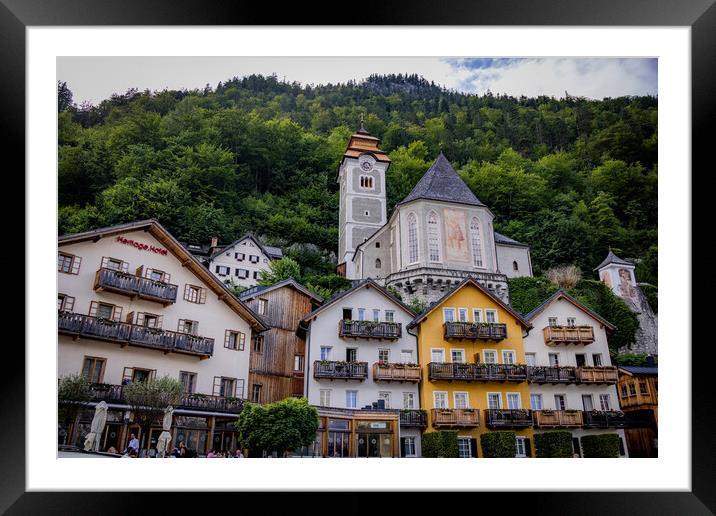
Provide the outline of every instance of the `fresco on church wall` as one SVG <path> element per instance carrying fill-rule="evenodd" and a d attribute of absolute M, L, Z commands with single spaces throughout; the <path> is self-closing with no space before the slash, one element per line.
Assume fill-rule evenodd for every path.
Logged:
<path fill-rule="evenodd" d="M 456 210 L 446 209 L 444 210 L 446 253 L 446 258 L 450 261 L 468 261 L 469 258 L 466 219 L 465 212 Z"/>
<path fill-rule="evenodd" d="M 632 298 L 636 295 L 630 272 L 628 269 L 619 269 L 620 285 L 620 289 L 622 296 Z"/>
<path fill-rule="evenodd" d="M 608 271 L 603 271 L 601 277 L 602 281 L 610 288 L 612 288 L 611 276 L 610 275 Z"/>

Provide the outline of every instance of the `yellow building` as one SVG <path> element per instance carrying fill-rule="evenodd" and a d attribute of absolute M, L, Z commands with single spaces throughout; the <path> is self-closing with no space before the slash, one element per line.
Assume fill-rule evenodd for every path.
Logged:
<path fill-rule="evenodd" d="M 484 457 L 479 437 L 486 432 L 502 430 L 514 431 L 516 435 L 515 456 L 534 456 L 532 419 L 522 336 L 531 325 L 494 295 L 472 278 L 466 278 L 454 289 L 417 317 L 408 326 L 408 331 L 417 335 L 419 361 L 422 368 L 422 381 L 420 387 L 421 407 L 428 412 L 427 432 L 448 429 L 457 429 L 460 457 Z"/>

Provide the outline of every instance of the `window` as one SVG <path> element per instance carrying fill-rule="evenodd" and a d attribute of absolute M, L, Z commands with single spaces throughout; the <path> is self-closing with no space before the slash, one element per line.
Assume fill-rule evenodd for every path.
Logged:
<path fill-rule="evenodd" d="M 451 361 L 454 363 L 464 363 L 464 350 L 460 349 L 454 349 L 452 350 L 451 351 Z"/>
<path fill-rule="evenodd" d="M 402 444 L 403 457 L 415 457 L 416 455 L 415 437 L 404 437 L 406 438 L 401 438 Z"/>
<path fill-rule="evenodd" d="M 357 360 L 357 348 L 347 348 L 346 351 L 346 361 L 349 362 L 356 362 Z"/>
<path fill-rule="evenodd" d="M 385 313 L 385 321 L 388 322 L 394 322 L 394 316 L 395 312 L 391 310 L 385 310 L 384 315 Z"/>
<path fill-rule="evenodd" d="M 555 394 L 554 396 L 555 406 L 555 410 L 566 410 L 566 396 L 563 394 Z"/>
<path fill-rule="evenodd" d="M 259 277 L 260 271 L 254 271 L 253 274 L 253 279 L 259 279 Z"/>
<path fill-rule="evenodd" d="M 630 396 L 635 395 L 636 395 L 636 388 L 634 383 L 630 383 L 629 386 L 629 388 Z"/>
<path fill-rule="evenodd" d="M 550 366 L 557 367 L 560 365 L 559 359 L 559 355 L 556 353 L 549 353 L 548 356 L 549 358 L 549 362 Z"/>
<path fill-rule="evenodd" d="M 261 391 L 261 387 L 263 387 L 259 384 L 253 384 L 252 389 L 252 397 L 251 399 L 253 403 L 259 403 L 260 401 Z"/>
<path fill-rule="evenodd" d="M 593 401 L 592 395 L 588 394 L 584 394 L 586 395 L 582 395 L 583 409 L 586 411 L 590 411 L 594 410 Z"/>
<path fill-rule="evenodd" d="M 373 177 L 364 175 L 361 175 L 359 180 L 360 186 L 361 188 L 368 189 L 373 189 Z"/>
<path fill-rule="evenodd" d="M 257 353 L 262 353 L 263 351 L 264 339 L 264 335 L 254 335 L 252 342 L 252 350 Z"/>
<path fill-rule="evenodd" d="M 434 404 L 434 408 L 448 408 L 447 392 L 441 391 L 433 391 Z"/>
<path fill-rule="evenodd" d="M 458 320 L 461 322 L 468 322 L 468 312 L 467 308 L 459 308 L 458 311 Z"/>
<path fill-rule="evenodd" d="M 470 437 L 458 437 L 458 449 L 460 458 L 472 458 L 470 442 Z"/>
<path fill-rule="evenodd" d="M 592 354 L 593 364 L 595 366 L 602 366 L 602 355 L 600 354 Z"/>
<path fill-rule="evenodd" d="M 204 304 L 206 301 L 206 289 L 195 285 L 185 284 L 184 299 L 190 302 L 200 304 Z"/>
<path fill-rule="evenodd" d="M 506 395 L 507 399 L 508 409 L 513 410 L 517 410 L 521 408 L 521 398 L 519 393 L 507 393 Z"/>
<path fill-rule="evenodd" d="M 622 384 L 621 387 L 621 395 L 623 398 L 628 396 L 626 384 Z"/>
<path fill-rule="evenodd" d="M 361 321 L 365 320 L 365 309 L 363 308 L 359 308 L 358 311 L 358 320 Z"/>
<path fill-rule="evenodd" d="M 122 312 L 122 307 L 106 303 L 96 301 L 92 301 L 90 305 L 89 316 L 101 318 L 113 321 L 120 321 Z"/>
<path fill-rule="evenodd" d="M 516 438 L 516 457 L 527 457 L 526 437 L 518 436 Z"/>
<path fill-rule="evenodd" d="M 368 217 L 369 215 L 370 217 L 370 211 L 368 210 L 364 210 L 364 216 Z"/>
<path fill-rule="evenodd" d="M 197 374 L 193 372 L 180 371 L 180 382 L 183 388 L 183 392 L 186 394 L 191 394 L 195 392 Z"/>
<path fill-rule="evenodd" d="M 320 349 L 320 359 L 323 360 L 330 360 L 331 351 L 331 347 L 322 346 Z"/>
<path fill-rule="evenodd" d="M 244 350 L 245 344 L 245 334 L 241 332 L 230 330 L 226 330 L 225 334 L 225 338 L 224 347 L 235 350 Z"/>
<path fill-rule="evenodd" d="M 431 352 L 431 361 L 433 362 L 440 363 L 444 363 L 444 349 L 432 349 Z"/>
<path fill-rule="evenodd" d="M 611 409 L 610 396 L 609 394 L 600 394 L 599 397 L 601 410 L 604 411 L 610 411 Z"/>
<path fill-rule="evenodd" d="M 70 312 L 73 310 L 75 299 L 74 297 L 59 293 L 57 303 L 58 311 L 65 311 Z"/>
<path fill-rule="evenodd" d="M 411 392 L 404 392 L 403 395 L 403 408 L 406 409 L 414 409 L 415 407 L 415 394 Z"/>
<path fill-rule="evenodd" d="M 321 389 L 320 392 L 320 406 L 324 406 L 325 407 L 330 406 L 331 400 L 331 390 L 329 389 Z"/>
<path fill-rule="evenodd" d="M 128 272 L 128 263 L 123 261 L 119 259 L 108 257 L 102 257 L 101 268 L 104 268 L 116 271 L 124 272 Z"/>
<path fill-rule="evenodd" d="M 249 270 L 245 269 L 238 268 L 235 270 L 236 274 L 235 275 L 240 279 L 247 279 L 249 276 Z"/>
<path fill-rule="evenodd" d="M 517 363 L 516 362 L 516 355 L 515 351 L 507 350 L 503 350 L 502 353 L 502 359 L 504 364 L 509 364 L 509 365 Z"/>
<path fill-rule="evenodd" d="M 486 320 L 487 323 L 497 323 L 498 321 L 497 310 L 487 310 L 486 308 L 485 312 Z"/>
<path fill-rule="evenodd" d="M 236 383 L 234 378 L 225 378 L 221 378 L 220 386 L 219 395 L 223 397 L 233 397 L 235 394 Z"/>
<path fill-rule="evenodd" d="M 478 323 L 482 322 L 483 318 L 482 317 L 482 309 L 476 308 L 474 309 L 473 310 L 473 322 Z"/>
<path fill-rule="evenodd" d="M 575 318 L 571 317 L 568 317 L 567 320 L 567 324 L 569 327 L 573 327 L 576 325 L 576 321 Z"/>
<path fill-rule="evenodd" d="M 380 321 L 380 310 L 378 309 L 373 309 L 373 321 L 376 322 Z"/>
<path fill-rule="evenodd" d="M 530 401 L 532 410 L 543 410 L 542 394 L 531 394 L 530 397 Z"/>
<path fill-rule="evenodd" d="M 249 261 L 252 263 L 259 263 L 260 259 L 260 257 L 256 255 L 250 255 L 249 257 Z"/>
<path fill-rule="evenodd" d="M 586 355 L 584 354 L 575 354 L 576 365 L 579 367 L 587 365 L 586 364 Z"/>
<path fill-rule="evenodd" d="M 83 364 L 82 374 L 90 383 L 102 383 L 104 370 L 105 369 L 106 359 L 102 358 L 85 356 Z"/>
<path fill-rule="evenodd" d="M 529 366 L 535 366 L 536 364 L 536 354 L 534 353 L 525 353 L 526 364 Z"/>
<path fill-rule="evenodd" d="M 484 360 L 486 364 L 497 364 L 497 352 L 494 350 L 484 350 L 483 352 Z"/>
<path fill-rule="evenodd" d="M 245 259 L 245 253 L 235 253 L 235 259 L 238 261 L 244 261 Z"/>
<path fill-rule="evenodd" d="M 218 265 L 216 266 L 215 267 L 215 271 L 217 275 L 221 276 L 225 276 L 230 274 L 231 270 L 231 268 L 227 266 L 222 266 Z"/>
<path fill-rule="evenodd" d="M 258 314 L 261 315 L 266 315 L 267 311 L 267 305 L 268 303 L 267 299 L 259 298 L 258 303 Z"/>
<path fill-rule="evenodd" d="M 639 384 L 639 388 L 640 394 L 644 395 L 648 395 L 648 391 L 647 384 L 644 382 L 640 382 Z"/>
<path fill-rule="evenodd" d="M 444 322 L 454 322 L 455 320 L 455 309 L 453 308 L 444 308 L 443 310 L 444 318 Z"/>
<path fill-rule="evenodd" d="M 480 235 L 480 226 L 477 217 L 472 217 L 470 224 L 470 234 L 472 251 L 473 259 L 473 266 L 483 268 L 482 247 Z"/>
<path fill-rule="evenodd" d="M 343 308 L 343 320 L 352 320 L 352 309 L 350 308 Z"/>
<path fill-rule="evenodd" d="M 346 407 L 349 408 L 357 408 L 358 404 L 358 391 L 354 390 L 346 390 Z"/>
<path fill-rule="evenodd" d="M 157 315 L 149 313 L 139 312 L 136 316 L 136 320 L 135 324 L 146 327 L 151 328 L 161 328 L 162 324 L 162 316 Z"/>
<path fill-rule="evenodd" d="M 388 391 L 379 391 L 378 396 L 379 401 L 380 399 L 384 400 L 384 406 L 387 410 L 391 408 L 391 393 Z"/>
<path fill-rule="evenodd" d="M 183 333 L 194 335 L 198 335 L 198 321 L 180 319 L 178 325 L 178 332 Z"/>
<path fill-rule="evenodd" d="M 412 350 L 401 350 L 401 362 L 404 363 L 413 363 L 413 354 Z"/>
<path fill-rule="evenodd" d="M 518 261 L 517 263 L 517 261 L 513 261 L 513 270 L 515 271 L 519 271 Z"/>
<path fill-rule="evenodd" d="M 304 365 L 304 356 L 302 355 L 296 354 L 294 357 L 294 371 L 303 371 Z"/>
<path fill-rule="evenodd" d="M 58 271 L 69 274 L 78 274 L 81 261 L 80 257 L 68 254 L 62 253 L 58 253 Z"/>
<path fill-rule="evenodd" d="M 488 409 L 501 409 L 502 405 L 501 399 L 501 393 L 487 393 L 488 401 Z"/>
<path fill-rule="evenodd" d="M 408 215 L 408 263 L 414 263 L 418 262 L 419 258 L 418 249 L 418 241 L 417 218 L 413 212 Z"/>
<path fill-rule="evenodd" d="M 376 242 L 375 245 L 376 248 L 380 248 L 380 242 Z"/>
<path fill-rule="evenodd" d="M 454 408 L 459 409 L 464 409 L 469 407 L 468 400 L 468 393 L 464 392 L 454 392 Z"/>
<path fill-rule="evenodd" d="M 557 318 L 555 317 L 549 317 L 548 319 L 548 323 L 550 327 L 558 326 L 557 325 Z"/>
<path fill-rule="evenodd" d="M 376 269 L 380 269 L 381 267 L 381 260 L 378 258 L 376 258 L 375 263 L 375 267 Z"/>
<path fill-rule="evenodd" d="M 97 316 L 104 319 L 112 319 L 113 309 L 114 309 L 114 305 L 107 304 L 103 303 L 99 303 L 98 307 Z"/>
<path fill-rule="evenodd" d="M 428 250 L 429 260 L 432 262 L 440 262 L 440 240 L 437 214 L 433 211 L 431 211 L 428 216 L 427 222 L 428 238 Z"/>
<path fill-rule="evenodd" d="M 379 362 L 388 363 L 389 361 L 389 349 L 379 349 L 378 352 L 378 358 Z"/>

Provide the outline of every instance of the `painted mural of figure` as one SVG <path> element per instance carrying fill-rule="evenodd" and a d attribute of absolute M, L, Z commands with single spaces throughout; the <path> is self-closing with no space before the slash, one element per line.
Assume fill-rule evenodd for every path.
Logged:
<path fill-rule="evenodd" d="M 604 283 L 611 289 L 612 287 L 611 277 L 609 273 L 610 272 L 604 271 L 602 274 L 601 278 Z"/>
<path fill-rule="evenodd" d="M 465 227 L 465 214 L 454 210 L 445 210 L 446 240 L 447 259 L 467 260 L 468 256 L 467 241 Z"/>
<path fill-rule="evenodd" d="M 631 275 L 630 271 L 626 269 L 619 269 L 620 285 L 620 290 L 623 296 L 631 298 L 635 297 L 635 290 L 632 284 Z"/>

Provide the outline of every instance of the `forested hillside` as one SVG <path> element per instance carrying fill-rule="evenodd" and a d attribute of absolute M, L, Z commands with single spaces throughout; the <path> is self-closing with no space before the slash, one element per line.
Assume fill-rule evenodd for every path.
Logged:
<path fill-rule="evenodd" d="M 59 233 L 73 232 L 140 219 L 156 218 L 180 239 L 205 243 L 215 234 L 225 243 L 250 230 L 263 237 L 269 244 L 282 246 L 318 284 L 334 271 L 337 242 L 338 196 L 335 178 L 337 164 L 363 112 L 367 129 L 381 139 L 392 160 L 387 179 L 388 211 L 408 193 L 442 149 L 473 191 L 496 215 L 496 230 L 530 245 L 536 274 L 561 263 L 575 263 L 589 276 L 610 247 L 620 256 L 642 260 L 637 270 L 638 279 L 656 284 L 657 204 L 657 99 L 653 97 L 624 97 L 597 101 L 567 96 L 563 99 L 470 95 L 447 91 L 416 76 L 375 76 L 362 83 L 307 87 L 278 81 L 275 77 L 249 76 L 193 91 L 125 92 L 95 105 L 73 105 L 71 92 L 63 82 L 59 84 Z"/>

